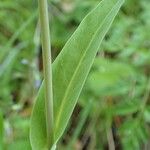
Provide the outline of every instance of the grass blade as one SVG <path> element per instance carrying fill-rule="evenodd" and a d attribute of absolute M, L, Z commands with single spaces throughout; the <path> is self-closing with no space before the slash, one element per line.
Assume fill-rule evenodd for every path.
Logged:
<path fill-rule="evenodd" d="M 1 110 L 0 112 L 0 150 L 3 150 L 3 137 L 4 131 L 4 127 L 3 120 L 4 122 Z"/>

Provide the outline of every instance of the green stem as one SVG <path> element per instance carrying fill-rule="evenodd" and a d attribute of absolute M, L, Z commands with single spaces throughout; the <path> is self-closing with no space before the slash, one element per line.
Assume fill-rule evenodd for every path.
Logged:
<path fill-rule="evenodd" d="M 47 141 L 48 147 L 52 146 L 53 138 L 53 99 L 52 82 L 52 76 L 51 53 L 50 36 L 48 11 L 48 7 L 47 0 L 39 0 L 39 8 L 40 22 L 41 28 L 42 44 L 43 62 L 44 71 L 45 85 L 45 102 L 46 120 L 47 137 Z"/>

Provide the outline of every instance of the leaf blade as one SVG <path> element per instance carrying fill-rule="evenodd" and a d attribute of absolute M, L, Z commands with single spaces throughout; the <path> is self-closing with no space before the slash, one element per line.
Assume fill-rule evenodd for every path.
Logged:
<path fill-rule="evenodd" d="M 63 133 L 74 108 L 83 86 L 91 67 L 97 52 L 100 46 L 100 44 L 108 30 L 110 26 L 118 12 L 124 0 L 103 0 L 94 10 L 87 15 L 81 23 L 79 27 L 68 41 L 59 55 L 53 64 L 53 81 L 54 103 L 54 117 L 55 127 L 54 131 L 55 135 L 54 143 L 58 143 L 57 142 Z M 43 99 L 44 99 L 43 92 L 43 84 L 39 92 L 39 96 L 34 107 L 33 114 L 31 120 L 31 133 L 30 138 L 33 149 L 40 150 L 39 147 L 38 139 L 40 140 L 41 137 L 46 138 L 45 130 L 44 128 L 40 129 L 40 124 L 44 127 L 45 122 L 44 118 L 45 112 L 39 110 L 44 110 Z M 44 140 L 40 146 L 45 148 Z M 40 131 L 41 133 L 37 135 L 36 131 Z M 41 114 L 38 116 L 37 118 L 37 114 Z M 35 125 L 38 124 L 38 126 Z"/>
<path fill-rule="evenodd" d="M 3 150 L 3 144 L 4 130 L 4 121 L 1 110 L 0 111 L 0 150 Z"/>
<path fill-rule="evenodd" d="M 59 139 L 63 131 L 61 130 L 64 130 L 62 126 L 66 126 L 67 122 L 70 117 L 74 107 L 76 103 L 87 76 L 95 57 L 101 42 L 109 28 L 113 20 L 119 9 L 118 5 L 121 6 L 123 1 L 111 1 L 107 0 L 108 1 L 102 1 L 95 10 L 90 13 L 81 24 L 78 29 L 71 38 L 65 46 L 61 53 L 62 55 L 59 55 L 58 60 L 59 61 L 58 63 L 56 59 L 55 65 L 57 66 L 53 68 L 56 68 L 61 65 L 63 66 L 65 62 L 63 62 L 67 56 L 67 55 L 63 57 L 64 51 L 68 52 L 70 48 L 70 45 L 74 45 L 75 47 L 79 47 L 74 44 L 75 43 L 73 42 L 78 43 L 78 39 L 81 39 L 81 31 L 83 32 L 84 29 L 86 30 L 85 26 L 88 26 L 89 21 L 93 21 L 96 20 L 92 18 L 95 13 L 97 18 L 98 11 L 99 12 L 103 11 L 102 7 L 107 6 L 108 7 L 107 11 L 104 14 L 106 13 L 106 17 L 103 18 L 102 25 L 100 20 L 97 24 L 98 29 L 94 33 L 95 29 L 96 28 L 93 29 L 94 35 L 93 33 L 93 37 L 91 37 L 92 33 L 88 33 L 89 38 L 90 42 L 87 40 L 85 45 L 86 48 L 79 58 L 80 58 L 79 62 L 77 64 L 76 69 L 73 68 L 74 71 L 69 81 L 70 81 L 67 87 L 64 86 L 60 81 L 62 80 L 60 76 L 63 75 L 63 73 L 61 73 L 60 72 L 58 77 L 59 78 L 55 78 L 58 75 L 54 73 L 54 80 L 58 82 L 54 82 L 54 92 L 55 96 L 59 94 L 57 88 L 58 87 L 60 87 L 60 83 L 61 83 L 62 87 L 61 89 L 59 88 L 59 90 L 64 92 L 64 98 L 63 95 L 60 99 L 62 103 L 57 102 L 55 105 L 55 108 L 54 107 L 56 117 L 55 122 L 55 131 L 56 135 L 55 136 L 55 140 Z M 62 67 L 61 72 L 65 73 L 69 71 L 65 68 L 71 68 L 71 64 L 69 67 Z M 71 62 L 71 59 L 75 60 L 71 56 L 69 61 L 67 59 L 66 63 Z M 91 26 L 94 26 L 95 22 L 91 22 Z M 69 79 L 69 74 L 64 76 L 68 76 L 65 78 Z M 78 52 L 80 55 L 80 51 L 82 51 L 81 47 Z M 56 100 L 60 98 L 57 96 Z M 106 5 L 110 4 L 110 7 Z M 85 32 L 83 35 L 87 35 Z M 112 3 L 116 2 L 116 4 Z M 79 35 L 77 35 L 78 33 L 79 31 Z M 55 110 L 59 108 L 57 111 Z M 110 9 L 111 7 L 111 12 Z M 103 29 L 105 30 L 100 30 Z M 62 70 L 65 69 L 67 70 Z M 74 89 L 73 91 L 71 90 Z"/>

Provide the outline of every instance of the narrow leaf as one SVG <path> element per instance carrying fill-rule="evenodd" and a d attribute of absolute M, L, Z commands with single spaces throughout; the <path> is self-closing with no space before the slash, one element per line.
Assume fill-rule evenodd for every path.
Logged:
<path fill-rule="evenodd" d="M 103 39 L 111 25 L 121 6 L 124 0 L 102 0 L 98 6 L 85 17 L 81 23 L 78 28 L 72 36 L 68 41 L 59 55 L 56 59 L 53 64 L 53 80 L 54 102 L 54 125 L 55 123 L 54 132 L 54 143 L 56 144 L 59 139 L 63 133 L 67 125 L 69 119 L 72 113 L 85 81 L 93 62 L 97 52 Z M 39 150 L 46 145 L 44 137 L 46 138 L 45 129 L 45 120 L 44 106 L 43 83 L 40 90 L 33 112 L 31 122 L 31 142 L 33 149 Z"/>
<path fill-rule="evenodd" d="M 4 130 L 3 117 L 1 111 L 0 112 L 0 150 L 3 150 L 3 136 L 4 132 L 3 134 Z"/>

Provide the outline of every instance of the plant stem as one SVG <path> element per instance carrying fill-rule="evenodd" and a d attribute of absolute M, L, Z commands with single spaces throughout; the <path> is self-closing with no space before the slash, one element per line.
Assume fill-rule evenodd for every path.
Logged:
<path fill-rule="evenodd" d="M 110 128 L 112 127 L 108 128 L 106 132 L 107 132 L 107 136 L 108 142 L 109 150 L 115 150 L 115 143 L 113 135 L 112 128 Z"/>
<path fill-rule="evenodd" d="M 49 22 L 48 11 L 48 7 L 47 0 L 38 0 L 39 4 L 39 8 L 40 22 L 41 27 L 42 45 L 43 63 L 44 70 L 45 86 L 45 102 L 46 120 L 47 137 L 47 141 L 48 147 L 51 146 L 52 146 L 53 138 L 53 99 L 52 82 L 52 76 L 51 53 L 50 35 Z"/>

